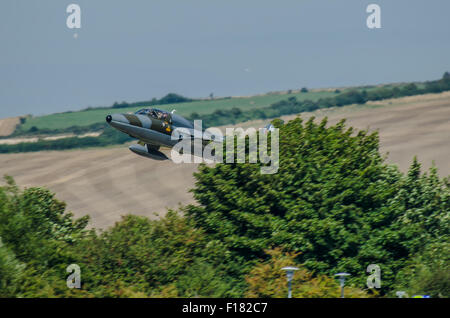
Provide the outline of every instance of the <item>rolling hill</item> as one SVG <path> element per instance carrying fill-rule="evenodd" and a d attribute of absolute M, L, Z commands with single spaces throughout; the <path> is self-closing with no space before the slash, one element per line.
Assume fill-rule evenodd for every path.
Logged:
<path fill-rule="evenodd" d="M 140 157 L 130 152 L 125 145 L 111 147 L 64 151 L 45 151 L 33 153 L 0 154 L 0 175 L 8 174 L 14 177 L 20 186 L 46 186 L 56 193 L 56 197 L 68 203 L 68 208 L 77 216 L 88 214 L 92 216 L 92 227 L 103 228 L 110 226 L 123 215 L 130 213 L 155 217 L 154 212 L 164 214 L 167 208 L 176 208 L 179 203 L 186 204 L 194 202 L 188 190 L 193 187 L 195 181 L 192 174 L 196 169 L 197 164 L 174 164 L 168 161 L 160 162 Z M 331 124 L 343 118 L 347 118 L 348 125 L 361 129 L 379 130 L 382 153 L 389 153 L 388 162 L 398 164 L 401 170 L 406 171 L 410 164 L 414 155 L 428 168 L 434 159 L 441 176 L 450 175 L 450 92 L 437 94 L 430 94 L 369 103 L 365 105 L 338 107 L 302 114 L 303 119 L 314 116 L 319 120 L 327 115 Z M 260 127 L 269 121 L 257 120 L 237 125 L 243 127 Z M 293 119 L 296 115 L 281 117 L 286 120 Z"/>
<path fill-rule="evenodd" d="M 286 92 L 272 93 L 247 97 L 241 97 L 225 98 L 209 100 L 196 100 L 191 102 L 187 102 L 167 105 L 159 105 L 155 107 L 165 110 L 171 111 L 176 108 L 177 113 L 183 116 L 188 116 L 194 112 L 201 115 L 211 113 L 217 110 L 226 110 L 234 107 L 238 107 L 242 110 L 267 107 L 274 103 L 291 97 L 295 97 L 299 100 L 304 100 L 308 99 L 313 100 L 333 96 L 335 93 L 329 90 L 316 90 L 305 93 L 297 92 L 288 93 Z M 21 130 L 27 131 L 33 127 L 40 129 L 62 129 L 74 126 L 87 126 L 98 123 L 103 123 L 107 114 L 118 112 L 123 113 L 130 112 L 134 112 L 143 107 L 114 108 L 97 108 L 78 111 L 53 114 L 28 118 L 25 123 L 21 126 Z"/>

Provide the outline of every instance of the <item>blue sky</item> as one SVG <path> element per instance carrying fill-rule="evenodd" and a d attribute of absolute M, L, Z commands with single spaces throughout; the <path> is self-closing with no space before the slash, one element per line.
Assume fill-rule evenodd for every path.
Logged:
<path fill-rule="evenodd" d="M 246 95 L 304 87 L 315 88 L 371 84 L 404 81 L 419 81 L 439 78 L 446 70 L 450 71 L 450 0 L 415 1 L 411 0 L 382 1 L 346 0 L 298 0 L 294 1 L 234 0 L 135 0 L 131 1 L 91 0 L 46 0 L 38 1 L 16 0 L 1 0 L 0 5 L 0 117 L 28 114 L 36 115 L 80 109 L 90 106 L 106 106 L 118 101 L 137 101 L 161 97 L 169 92 L 176 92 L 190 97 L 223 96 Z M 381 6 L 381 29 L 371 30 L 366 27 L 366 8 L 371 2 Z M 71 2 L 81 6 L 81 30 L 68 29 L 66 8 Z"/>

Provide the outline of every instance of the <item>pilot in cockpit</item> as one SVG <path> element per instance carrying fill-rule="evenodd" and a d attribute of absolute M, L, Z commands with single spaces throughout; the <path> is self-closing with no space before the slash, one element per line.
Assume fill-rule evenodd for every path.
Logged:
<path fill-rule="evenodd" d="M 164 121 L 169 122 L 171 122 L 170 116 L 166 112 L 155 109 L 142 109 L 138 111 L 137 110 L 136 114 L 142 114 L 149 115 L 154 118 Z"/>

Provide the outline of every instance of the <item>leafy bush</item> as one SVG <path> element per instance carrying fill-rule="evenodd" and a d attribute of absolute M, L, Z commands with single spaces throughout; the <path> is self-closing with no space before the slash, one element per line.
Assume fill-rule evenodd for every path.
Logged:
<path fill-rule="evenodd" d="M 14 296 L 19 287 L 20 282 L 24 267 L 16 258 L 13 252 L 11 251 L 5 246 L 0 237 L 0 298 L 10 297 Z"/>
<path fill-rule="evenodd" d="M 350 282 L 362 288 L 366 283 L 366 267 L 370 264 L 380 264 L 383 277 L 383 292 L 387 292 L 393 285 L 396 273 L 405 266 L 410 256 L 420 251 L 424 243 L 448 236 L 450 203 L 449 185 L 439 179 L 434 168 L 428 174 L 420 175 L 420 166 L 415 160 L 407 176 L 403 175 L 396 167 L 384 164 L 379 152 L 378 135 L 361 131 L 355 135 L 352 129 L 345 129 L 344 121 L 327 128 L 325 119 L 318 125 L 311 119 L 305 123 L 299 117 L 280 127 L 280 157 L 278 174 L 264 176 L 256 164 L 218 164 L 213 167 L 202 165 L 194 175 L 197 180 L 193 193 L 199 205 L 189 205 L 185 212 L 201 228 L 213 238 L 221 241 L 231 250 L 248 260 L 265 257 L 264 250 L 273 247 L 280 247 L 296 253 L 300 252 L 297 261 L 316 273 L 330 275 L 343 271 L 351 272 Z"/>
<path fill-rule="evenodd" d="M 255 265 L 246 277 L 246 281 L 249 287 L 246 293 L 246 297 L 266 298 L 285 298 L 288 291 L 285 271 L 281 268 L 288 266 L 295 266 L 300 269 L 295 272 L 292 283 L 292 297 L 297 298 L 335 298 L 340 297 L 340 287 L 336 279 L 331 278 L 324 275 L 319 275 L 315 276 L 300 264 L 296 264 L 295 258 L 299 254 L 289 253 L 283 253 L 281 249 L 275 247 L 275 249 L 264 251 L 271 257 L 266 261 L 261 261 Z M 368 296 L 365 292 L 356 288 L 349 286 L 345 286 L 345 297 L 351 297 L 363 298 Z"/>
<path fill-rule="evenodd" d="M 397 274 L 396 278 L 397 284 L 395 290 L 401 290 L 406 291 L 409 296 L 418 295 L 428 295 L 433 298 L 440 297 L 444 297 L 448 298 L 450 295 L 450 242 L 442 242 L 427 244 L 421 252 L 412 258 L 408 265 Z"/>
<path fill-rule="evenodd" d="M 285 278 L 279 267 L 295 264 L 302 269 L 295 276 L 294 297 L 336 297 L 339 292 L 333 273 L 344 270 L 353 274 L 347 286 L 357 286 L 346 290 L 346 296 L 367 297 L 360 289 L 365 288 L 366 266 L 374 262 L 382 267 L 382 292 L 391 295 L 397 285 L 410 292 L 419 292 L 441 297 L 448 296 L 448 246 L 449 182 L 438 179 L 435 168 L 427 174 L 420 174 L 420 166 L 415 159 L 408 175 L 402 175 L 396 168 L 384 165 L 378 153 L 378 140 L 376 134 L 359 133 L 355 136 L 340 123 L 327 129 L 324 121 L 319 125 L 298 119 L 282 127 L 280 170 L 277 175 L 261 175 L 257 166 L 248 164 L 217 165 L 213 168 L 201 167 L 194 194 L 200 205 L 185 207 L 185 217 L 174 211 L 156 220 L 129 215 L 104 232 L 86 231 L 87 217 L 76 220 L 65 209 L 65 204 L 55 199 L 55 195 L 43 188 L 18 189 L 11 177 L 7 177 L 5 186 L 0 187 L 0 296 L 35 297 L 242 297 L 281 297 L 286 294 Z M 66 266 L 77 263 L 81 268 L 82 290 L 66 288 Z M 280 127 L 282 121 L 275 121 L 275 126 Z"/>
<path fill-rule="evenodd" d="M 93 233 L 78 245 L 76 253 L 80 255 L 77 261 L 83 269 L 84 275 L 84 287 L 97 296 L 121 296 L 125 289 L 130 293 L 140 293 L 144 296 L 158 297 L 170 291 L 171 295 L 179 297 L 205 296 L 224 297 L 235 297 L 241 295 L 239 278 L 244 267 L 237 260 L 233 260 L 230 253 L 226 250 L 220 242 L 208 240 L 203 231 L 192 226 L 192 222 L 182 217 L 174 211 L 169 211 L 166 216 L 158 220 L 149 220 L 148 218 L 129 215 L 125 217 L 112 228 L 98 236 Z"/>

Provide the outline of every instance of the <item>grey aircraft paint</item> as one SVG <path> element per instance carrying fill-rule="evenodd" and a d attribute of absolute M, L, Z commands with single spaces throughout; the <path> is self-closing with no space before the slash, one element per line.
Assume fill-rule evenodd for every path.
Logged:
<path fill-rule="evenodd" d="M 134 114 L 111 114 L 106 117 L 107 123 L 114 128 L 135 138 L 140 140 L 144 144 L 133 145 L 129 147 L 132 152 L 150 158 L 158 160 L 166 160 L 168 157 L 158 150 L 160 146 L 172 148 L 180 140 L 172 140 L 172 131 L 178 128 L 187 128 L 190 135 L 183 138 L 192 138 L 194 135 L 194 124 L 181 116 L 156 109 L 142 109 Z"/>

